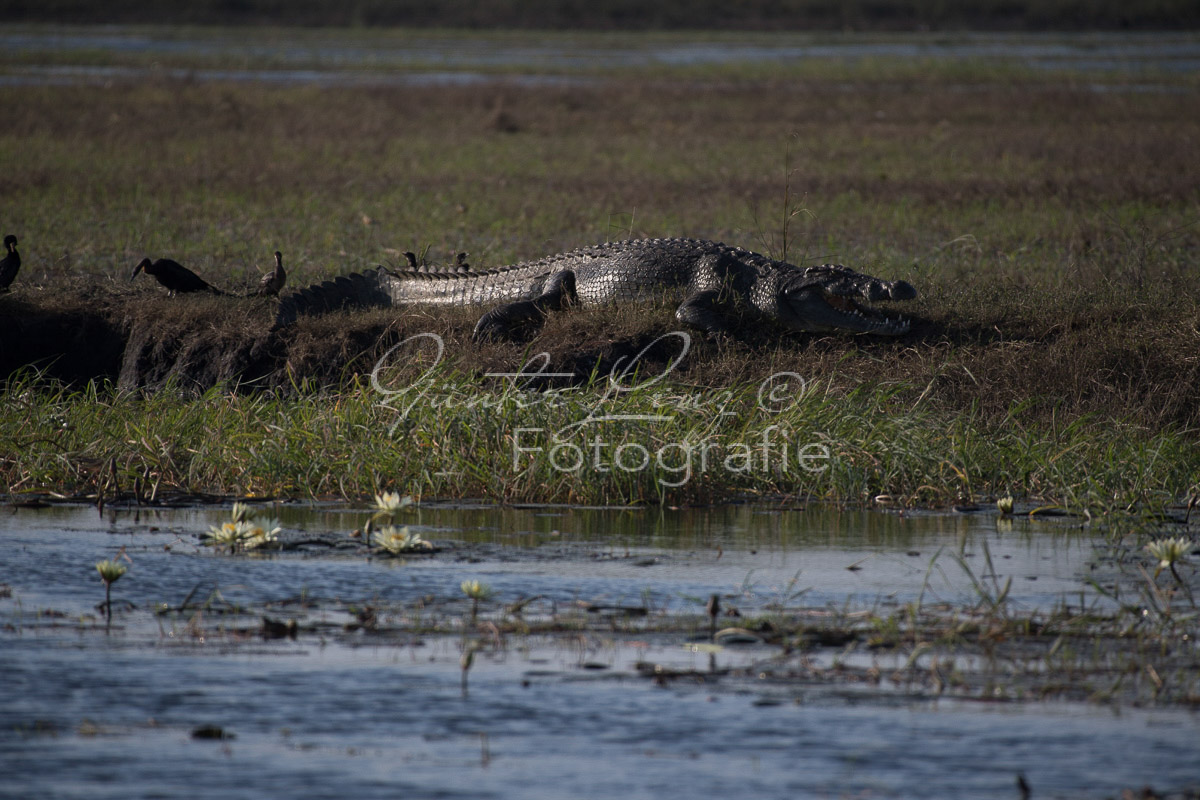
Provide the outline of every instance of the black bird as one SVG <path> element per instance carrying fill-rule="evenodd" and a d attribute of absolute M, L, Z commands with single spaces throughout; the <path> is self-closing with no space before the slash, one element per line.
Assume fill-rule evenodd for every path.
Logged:
<path fill-rule="evenodd" d="M 410 270 L 416 270 L 420 267 L 416 256 L 412 251 L 405 251 L 404 256 Z"/>
<path fill-rule="evenodd" d="M 0 291 L 7 291 L 17 275 L 21 265 L 20 255 L 16 249 L 17 239 L 14 235 L 10 234 L 4 237 L 3 244 L 7 253 L 0 262 Z"/>
<path fill-rule="evenodd" d="M 163 286 L 168 289 L 170 294 L 206 291 L 219 295 L 224 295 L 225 293 L 207 283 L 193 272 L 172 259 L 158 259 L 152 262 L 149 258 L 144 258 L 135 268 L 129 280 L 133 280 L 142 271 L 155 278 Z"/>
<path fill-rule="evenodd" d="M 259 286 L 256 293 L 257 296 L 271 296 L 278 295 L 286 281 L 286 272 L 282 263 L 282 255 L 280 251 L 275 251 L 274 255 L 276 263 L 274 269 L 262 276 Z"/>
<path fill-rule="evenodd" d="M 464 252 L 459 252 L 456 257 L 456 270 L 462 272 L 470 271 L 470 265 L 467 260 L 468 253 Z"/>

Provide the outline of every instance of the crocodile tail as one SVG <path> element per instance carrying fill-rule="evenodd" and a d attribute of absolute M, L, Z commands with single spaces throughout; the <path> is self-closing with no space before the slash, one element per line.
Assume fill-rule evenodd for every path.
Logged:
<path fill-rule="evenodd" d="M 383 267 L 361 273 L 354 273 L 300 289 L 280 299 L 274 328 L 280 328 L 292 324 L 302 315 L 314 316 L 344 309 L 387 307 L 392 305 L 392 296 L 385 288 L 394 277 Z"/>

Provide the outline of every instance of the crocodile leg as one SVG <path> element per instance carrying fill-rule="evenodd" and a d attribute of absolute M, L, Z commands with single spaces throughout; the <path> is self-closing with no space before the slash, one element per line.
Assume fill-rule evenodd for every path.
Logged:
<path fill-rule="evenodd" d="M 737 314 L 736 262 L 725 256 L 706 256 L 699 260 L 696 273 L 704 277 L 694 283 L 675 312 L 675 319 L 688 326 L 704 331 L 710 338 L 730 333 L 735 327 L 729 316 Z"/>
<path fill-rule="evenodd" d="M 722 292 L 714 289 L 690 293 L 677 308 L 675 316 L 678 321 L 693 328 L 705 331 L 708 335 L 726 334 L 730 329 L 730 325 L 719 308 L 722 304 Z"/>
<path fill-rule="evenodd" d="M 539 329 L 550 311 L 563 309 L 576 302 L 575 273 L 569 269 L 554 274 L 548 279 L 540 295 L 533 299 L 513 302 L 493 308 L 482 316 L 474 328 L 472 338 L 475 342 L 511 337 L 520 332 L 531 335 Z"/>

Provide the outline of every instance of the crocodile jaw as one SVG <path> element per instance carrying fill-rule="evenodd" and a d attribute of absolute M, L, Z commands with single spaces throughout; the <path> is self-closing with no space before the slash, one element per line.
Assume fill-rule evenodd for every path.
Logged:
<path fill-rule="evenodd" d="M 799 292 L 787 293 L 780 298 L 781 319 L 787 326 L 799 331 L 814 332 L 839 332 L 896 336 L 904 335 L 910 328 L 910 321 L 898 315 L 891 319 L 874 308 L 860 304 L 857 298 L 837 294 L 813 285 Z M 888 293 L 872 292 L 872 299 L 908 299 L 916 295 L 908 283 L 896 282 Z"/>

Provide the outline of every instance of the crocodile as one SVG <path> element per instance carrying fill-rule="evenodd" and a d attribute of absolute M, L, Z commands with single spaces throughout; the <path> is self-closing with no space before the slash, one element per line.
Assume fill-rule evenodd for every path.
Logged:
<path fill-rule="evenodd" d="M 470 270 L 460 267 L 444 270 L 410 269 L 394 272 L 383 266 L 301 289 L 281 299 L 275 327 L 287 326 L 301 315 L 321 313 L 342 308 L 428 304 L 460 306 L 498 304 L 480 317 L 472 335 L 476 341 L 511 336 L 516 330 L 536 330 L 548 312 L 573 305 L 592 306 L 660 298 L 676 301 L 675 319 L 713 336 L 733 333 L 747 318 L 771 321 L 784 328 L 804 332 L 835 332 L 897 336 L 907 333 L 911 322 L 899 316 L 889 317 L 865 304 L 912 299 L 918 293 L 907 281 L 886 281 L 834 263 L 803 268 L 737 247 L 700 239 L 671 238 L 620 241 L 585 247 L 531 261 L 487 270 Z"/>

